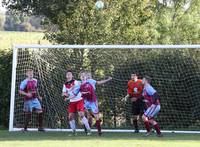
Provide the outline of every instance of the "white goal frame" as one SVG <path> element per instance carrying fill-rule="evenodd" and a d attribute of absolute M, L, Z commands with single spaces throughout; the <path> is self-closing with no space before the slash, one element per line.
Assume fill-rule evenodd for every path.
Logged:
<path fill-rule="evenodd" d="M 19 131 L 23 128 L 14 128 L 14 113 L 15 99 L 16 79 L 17 58 L 17 50 L 19 49 L 32 48 L 30 49 L 45 48 L 63 48 L 83 49 L 87 48 L 88 49 L 94 49 L 92 48 L 99 49 L 187 49 L 185 48 L 194 49 L 200 49 L 200 44 L 192 45 L 44 45 L 32 44 L 30 45 L 13 45 L 13 53 L 12 72 L 11 88 L 10 107 L 10 112 L 9 127 L 9 131 Z M 200 130 L 198 131 L 184 131 L 166 130 L 162 130 L 162 132 L 167 133 L 196 133 L 200 134 Z M 103 129 L 102 132 L 134 132 L 134 130 L 116 129 Z M 45 128 L 46 131 L 71 131 L 71 129 L 55 129 Z M 33 131 L 37 131 L 37 129 L 35 128 L 28 128 L 28 130 Z M 78 133 L 80 131 L 83 131 L 83 129 L 77 129 Z M 141 132 L 146 132 L 145 130 L 141 130 Z M 91 130 L 94 131 L 98 131 L 96 130 Z"/>

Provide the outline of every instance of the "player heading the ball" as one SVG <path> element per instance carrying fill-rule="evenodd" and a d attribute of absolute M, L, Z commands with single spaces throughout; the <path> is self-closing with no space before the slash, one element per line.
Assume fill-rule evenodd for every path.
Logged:
<path fill-rule="evenodd" d="M 108 77 L 107 79 L 101 80 L 97 80 L 93 79 L 91 72 L 86 72 L 87 78 L 87 82 L 91 84 L 93 87 L 95 92 L 96 88 L 96 85 L 102 85 L 112 80 L 112 77 Z M 94 115 L 90 113 L 86 113 L 86 114 L 88 117 L 89 123 L 91 127 L 92 125 L 92 120 L 95 116 Z M 100 121 L 101 123 L 101 119 L 99 119 Z M 98 102 L 98 99 L 97 97 L 97 101 Z M 97 103 L 97 105 L 99 104 Z"/>
<path fill-rule="evenodd" d="M 99 136 L 101 136 L 102 132 L 101 131 L 101 121 L 99 115 L 98 103 L 96 93 L 95 95 L 95 91 L 92 85 L 93 84 L 90 84 L 87 80 L 87 74 L 86 72 L 82 72 L 80 73 L 80 77 L 82 84 L 81 82 L 81 86 L 80 90 L 82 94 L 82 96 L 84 99 L 84 105 L 86 114 L 89 114 L 95 117 L 96 121 L 96 127 L 98 131 Z M 89 117 L 91 116 L 86 115 Z"/>
<path fill-rule="evenodd" d="M 64 101 L 65 101 L 69 100 L 70 102 L 67 109 L 68 109 L 69 117 L 69 123 L 74 135 L 76 134 L 75 116 L 75 113 L 78 112 L 78 114 L 80 117 L 87 130 L 87 135 L 91 135 L 91 131 L 90 127 L 88 123 L 88 121 L 84 114 L 84 104 L 82 96 L 80 90 L 80 82 L 74 79 L 73 74 L 71 70 L 67 70 L 66 73 L 66 81 L 64 85 L 63 84 L 62 96 L 64 96 Z"/>

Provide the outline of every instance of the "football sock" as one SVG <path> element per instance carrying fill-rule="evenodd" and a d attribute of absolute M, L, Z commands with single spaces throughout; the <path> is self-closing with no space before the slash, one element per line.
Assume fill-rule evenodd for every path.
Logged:
<path fill-rule="evenodd" d="M 134 119 L 133 122 L 135 129 L 135 130 L 139 130 L 138 126 L 138 122 L 137 119 Z"/>
<path fill-rule="evenodd" d="M 102 122 L 100 120 L 96 120 L 96 127 L 98 131 L 98 133 L 101 133 L 101 126 L 100 122 Z"/>
<path fill-rule="evenodd" d="M 150 132 L 150 125 L 148 121 L 145 121 L 144 123 L 145 125 L 145 129 L 146 127 L 147 132 Z"/>
<path fill-rule="evenodd" d="M 38 122 L 39 128 L 43 128 L 43 113 L 39 113 L 38 116 Z"/>
<path fill-rule="evenodd" d="M 70 126 L 73 131 L 76 129 L 75 122 L 75 120 L 70 120 L 72 121 L 69 121 Z"/>
<path fill-rule="evenodd" d="M 90 130 L 90 127 L 87 119 L 85 118 L 87 117 L 83 117 L 82 120 L 83 123 L 87 129 L 88 130 Z"/>
<path fill-rule="evenodd" d="M 154 127 L 157 133 L 157 134 L 161 134 L 160 128 L 158 124 L 155 124 Z"/>
<path fill-rule="evenodd" d="M 31 119 L 31 113 L 27 113 L 26 115 L 25 113 L 25 119 L 24 130 L 27 130 L 28 125 Z"/>

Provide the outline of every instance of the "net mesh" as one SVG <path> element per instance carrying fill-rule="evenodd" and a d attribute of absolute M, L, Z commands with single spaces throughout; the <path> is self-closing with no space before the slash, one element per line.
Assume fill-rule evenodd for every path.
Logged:
<path fill-rule="evenodd" d="M 44 111 L 44 126 L 47 128 L 69 128 L 66 108 L 69 103 L 64 101 L 61 95 L 63 83 L 65 82 L 65 73 L 66 69 L 73 69 L 75 79 L 79 79 L 79 72 L 82 70 L 86 70 L 91 72 L 94 79 L 99 80 L 112 76 L 113 80 L 103 85 L 97 87 L 96 91 L 97 93 L 99 104 L 100 114 L 103 121 L 103 128 L 114 129 L 128 129 L 133 128 L 131 121 L 132 116 L 131 109 L 131 103 L 122 101 L 122 99 L 126 94 L 127 83 L 130 78 L 131 73 L 135 71 L 139 72 L 139 79 L 146 75 L 152 76 L 152 84 L 158 92 L 161 97 L 161 110 L 156 119 L 160 122 L 161 129 L 176 130 L 197 130 L 200 126 L 200 70 L 200 49 L 114 49 L 86 49 L 52 48 L 22 49 L 18 48 L 17 53 L 16 85 L 14 115 L 14 127 L 22 127 L 24 119 L 23 110 L 23 98 L 18 94 L 19 84 L 25 77 L 26 70 L 30 68 L 34 70 L 35 76 L 39 81 L 38 88 L 39 93 L 43 98 L 42 104 Z M 30 127 L 34 128 L 37 126 L 35 116 L 33 115 Z M 140 128 L 143 128 L 143 123 L 140 121 Z"/>

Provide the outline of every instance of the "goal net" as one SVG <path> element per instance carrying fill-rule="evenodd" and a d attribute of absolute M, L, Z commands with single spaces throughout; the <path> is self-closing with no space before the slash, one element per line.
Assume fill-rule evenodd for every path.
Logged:
<path fill-rule="evenodd" d="M 132 122 L 131 102 L 125 102 L 121 100 L 127 95 L 127 83 L 133 71 L 139 72 L 139 79 L 146 75 L 152 77 L 152 84 L 158 92 L 161 98 L 161 110 L 159 114 L 156 118 L 160 124 L 162 130 L 178 131 L 197 131 L 200 127 L 200 49 L 200 45 L 46 45 L 16 45 L 13 51 L 13 65 L 11 98 L 10 113 L 10 123 L 9 130 L 13 131 L 23 127 L 24 118 L 23 111 L 23 97 L 18 92 L 20 82 L 27 77 L 24 76 L 27 69 L 33 69 L 35 78 L 39 80 L 38 91 L 42 99 L 42 105 L 44 112 L 44 127 L 50 130 L 62 130 L 69 129 L 66 106 L 67 107 L 70 102 L 64 102 L 61 95 L 63 83 L 65 83 L 65 73 L 67 69 L 72 69 L 74 73 L 74 77 L 79 80 L 79 75 L 80 71 L 85 70 L 92 73 L 93 79 L 98 80 L 106 79 L 109 76 L 113 77 L 113 80 L 103 85 L 97 86 L 96 92 L 98 97 L 100 113 L 103 129 L 127 131 L 134 129 Z M 37 122 L 33 113 L 30 128 L 37 128 Z M 78 129 L 83 127 L 77 118 Z M 140 129 L 144 129 L 142 121 L 139 121 Z"/>

